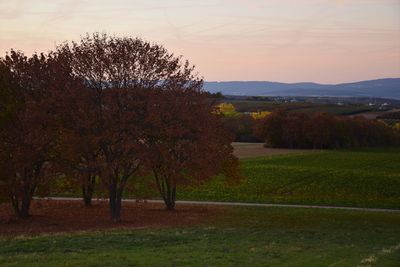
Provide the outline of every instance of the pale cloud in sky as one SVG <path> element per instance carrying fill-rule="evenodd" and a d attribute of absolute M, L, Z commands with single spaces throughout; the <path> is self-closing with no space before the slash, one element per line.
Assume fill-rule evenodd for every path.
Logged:
<path fill-rule="evenodd" d="M 168 1 L 160 0 L 111 1 L 101 0 L 50 0 L 10 1 L 0 0 L 0 51 L 2 55 L 11 48 L 19 49 L 28 53 L 52 50 L 56 44 L 66 40 L 76 40 L 87 32 L 104 31 L 111 34 L 137 36 L 165 45 L 169 51 L 182 55 L 196 65 L 199 72 L 207 80 L 257 80 L 338 82 L 359 80 L 382 77 L 400 77 L 400 0 L 300 0 L 296 1 L 282 0 L 172 0 Z"/>

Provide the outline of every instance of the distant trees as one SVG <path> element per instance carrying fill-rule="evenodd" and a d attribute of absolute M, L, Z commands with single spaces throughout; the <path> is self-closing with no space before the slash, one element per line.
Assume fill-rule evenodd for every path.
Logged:
<path fill-rule="evenodd" d="M 259 139 L 254 133 L 254 129 L 256 121 L 250 115 L 244 114 L 238 114 L 238 116 L 224 116 L 222 119 L 224 127 L 233 135 L 235 142 L 262 142 L 263 139 Z"/>
<path fill-rule="evenodd" d="M 263 119 L 258 121 L 255 128 L 256 135 L 264 139 L 267 145 L 273 147 L 300 148 L 326 149 L 337 148 L 362 147 L 370 146 L 393 145 L 400 143 L 400 134 L 391 128 L 380 122 L 375 120 L 368 120 L 361 117 L 352 118 L 342 117 L 337 117 L 324 113 L 301 113 L 289 112 L 282 110 L 278 110 Z"/>
<path fill-rule="evenodd" d="M 259 138 L 254 135 L 254 129 L 256 120 L 262 119 L 272 113 L 268 111 L 258 111 L 243 113 L 238 112 L 235 107 L 232 103 L 227 103 L 223 102 L 216 105 L 216 113 L 223 116 L 222 120 L 225 128 L 232 134 L 235 142 L 262 142 Z"/>
<path fill-rule="evenodd" d="M 227 117 L 233 117 L 238 116 L 241 114 L 237 112 L 234 105 L 230 103 L 221 103 L 217 105 L 216 113 L 221 114 Z"/>
<path fill-rule="evenodd" d="M 250 115 L 252 118 L 256 120 L 264 118 L 272 113 L 271 111 L 259 111 L 255 112 L 251 112 Z"/>

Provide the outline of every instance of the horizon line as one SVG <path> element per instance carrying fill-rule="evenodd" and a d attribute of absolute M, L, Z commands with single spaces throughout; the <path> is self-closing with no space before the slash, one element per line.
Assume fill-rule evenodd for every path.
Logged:
<path fill-rule="evenodd" d="M 290 84 L 294 84 L 311 83 L 321 85 L 333 85 L 348 84 L 361 82 L 374 81 L 382 80 L 395 79 L 400 79 L 400 77 L 385 77 L 381 78 L 371 78 L 363 80 L 358 80 L 347 82 L 329 83 L 325 83 L 309 81 L 289 82 L 278 81 L 272 80 L 204 80 L 204 82 L 208 82 L 209 83 L 213 82 L 216 83 L 235 82 L 257 82 L 261 83 L 262 82 L 279 83 Z"/>

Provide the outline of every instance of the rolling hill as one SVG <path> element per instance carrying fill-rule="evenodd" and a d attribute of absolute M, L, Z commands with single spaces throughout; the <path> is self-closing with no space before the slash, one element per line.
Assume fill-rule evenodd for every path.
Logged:
<path fill-rule="evenodd" d="M 366 97 L 379 98 L 400 99 L 400 78 L 387 78 L 383 79 L 371 80 L 351 83 L 333 84 L 321 84 L 308 82 L 298 83 L 284 83 L 264 81 L 239 81 L 217 82 L 204 82 L 204 89 L 212 93 L 220 92 L 225 95 L 261 96 L 312 96 L 317 97 L 321 96 L 344 97 Z"/>

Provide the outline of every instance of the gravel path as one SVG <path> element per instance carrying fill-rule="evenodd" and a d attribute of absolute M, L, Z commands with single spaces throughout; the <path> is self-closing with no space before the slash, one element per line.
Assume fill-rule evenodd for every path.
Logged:
<path fill-rule="evenodd" d="M 176 201 L 177 204 L 203 205 L 229 206 L 262 207 L 272 207 L 295 208 L 301 208 L 324 209 L 330 209 L 347 210 L 358 211 L 379 212 L 383 212 L 400 213 L 400 209 L 391 209 L 369 208 L 352 207 L 334 206 L 326 206 L 308 205 L 286 204 L 274 204 L 254 203 L 232 202 L 226 202 L 204 201 Z M 48 199 L 61 200 L 68 201 L 66 200 L 80 201 L 83 199 L 79 198 L 54 197 L 53 197 L 49 198 L 45 198 Z M 132 199 L 124 199 L 123 202 L 142 202 L 145 200 L 140 200 Z M 149 203 L 163 203 L 163 200 L 146 200 L 145 201 Z M 108 201 L 105 198 L 104 201 Z"/>

